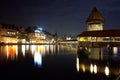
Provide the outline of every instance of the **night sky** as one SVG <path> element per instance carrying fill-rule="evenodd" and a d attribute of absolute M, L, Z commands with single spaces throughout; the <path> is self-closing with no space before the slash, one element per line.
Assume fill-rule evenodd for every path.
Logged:
<path fill-rule="evenodd" d="M 74 34 L 76 35 L 86 30 L 87 29 L 86 22 L 85 22 L 92 9 L 96 6 L 96 8 L 100 11 L 102 15 L 105 19 L 104 29 L 114 29 L 119 28 L 120 30 L 120 0 L 0 0 L 0 23 L 14 24 L 18 25 L 22 25 L 26 27 L 33 25 L 39 26 L 48 31 L 51 33 L 59 32 L 57 33 L 60 34 Z"/>

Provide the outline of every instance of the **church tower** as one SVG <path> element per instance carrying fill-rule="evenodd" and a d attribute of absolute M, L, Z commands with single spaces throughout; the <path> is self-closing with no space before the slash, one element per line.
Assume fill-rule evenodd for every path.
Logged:
<path fill-rule="evenodd" d="M 87 31 L 92 31 L 99 30 L 103 30 L 104 19 L 100 13 L 97 9 L 98 8 L 94 7 L 87 19 L 86 21 L 87 23 Z"/>

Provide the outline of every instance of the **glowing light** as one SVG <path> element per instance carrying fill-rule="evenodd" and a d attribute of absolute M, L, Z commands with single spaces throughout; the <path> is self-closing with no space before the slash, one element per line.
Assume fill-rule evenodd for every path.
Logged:
<path fill-rule="evenodd" d="M 41 35 L 42 40 L 43 39 L 46 39 L 46 35 Z"/>
<path fill-rule="evenodd" d="M 71 37 L 67 37 L 66 40 L 71 40 Z"/>
<path fill-rule="evenodd" d="M 16 46 L 7 45 L 6 47 L 7 49 L 7 58 L 11 57 L 9 58 L 14 59 L 16 54 Z"/>
<path fill-rule="evenodd" d="M 85 72 L 85 65 L 83 63 L 81 66 L 83 72 Z"/>
<path fill-rule="evenodd" d="M 40 33 L 42 31 L 36 30 L 35 31 L 36 33 Z"/>
<path fill-rule="evenodd" d="M 45 54 L 45 46 L 43 45 L 41 45 L 37 48 L 39 48 L 40 53 Z"/>
<path fill-rule="evenodd" d="M 26 50 L 29 50 L 29 45 L 26 45 Z"/>
<path fill-rule="evenodd" d="M 24 39 L 23 38 L 22 43 L 25 43 L 27 41 Z"/>
<path fill-rule="evenodd" d="M 79 58 L 77 56 L 76 61 L 76 68 L 79 73 Z"/>
<path fill-rule="evenodd" d="M 116 54 L 118 53 L 118 48 L 117 47 L 113 47 L 113 53 Z"/>
<path fill-rule="evenodd" d="M 16 45 L 16 56 L 18 56 L 18 45 Z"/>
<path fill-rule="evenodd" d="M 42 64 L 42 55 L 41 54 L 37 52 L 37 53 L 34 54 L 34 64 L 39 66 L 40 68 Z"/>
<path fill-rule="evenodd" d="M 84 37 L 80 37 L 79 41 L 85 41 L 85 38 Z"/>
<path fill-rule="evenodd" d="M 91 64 L 90 67 L 90 72 L 93 73 L 93 64 Z"/>
<path fill-rule="evenodd" d="M 8 49 L 8 45 L 6 45 L 7 53 L 7 59 L 9 55 Z"/>
<path fill-rule="evenodd" d="M 97 67 L 98 66 L 94 65 L 94 72 L 96 75 L 97 71 Z"/>
<path fill-rule="evenodd" d="M 24 57 L 25 55 L 25 45 L 22 45 L 22 51 Z"/>
<path fill-rule="evenodd" d="M 35 45 L 31 45 L 31 49 L 32 53 L 33 54 L 35 50 Z"/>
<path fill-rule="evenodd" d="M 51 45 L 46 48 L 46 49 L 48 52 L 51 51 L 51 53 L 54 53 L 54 50 L 53 45 Z"/>
<path fill-rule="evenodd" d="M 34 31 L 38 33 L 42 32 L 43 29 L 42 28 L 38 28 Z"/>
<path fill-rule="evenodd" d="M 109 67 L 107 65 L 105 68 L 105 75 L 107 75 L 108 76 L 110 72 L 109 71 Z"/>
<path fill-rule="evenodd" d="M 37 28 L 41 31 L 44 29 L 42 28 Z"/>
<path fill-rule="evenodd" d="M 31 41 L 31 43 L 35 43 L 35 41 Z"/>

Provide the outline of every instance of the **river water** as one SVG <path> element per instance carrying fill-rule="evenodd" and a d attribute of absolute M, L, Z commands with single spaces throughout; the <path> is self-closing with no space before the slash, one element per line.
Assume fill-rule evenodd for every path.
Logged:
<path fill-rule="evenodd" d="M 67 45 L 69 46 L 61 45 L 2 45 L 4 46 L 0 46 L 0 71 L 1 79 L 16 79 L 14 80 L 19 79 L 25 80 L 23 79 L 42 80 L 83 80 L 116 80 L 119 78 L 120 70 L 120 63 L 119 59 L 115 60 L 112 59 L 114 58 L 110 58 L 106 60 L 95 60 L 87 58 L 82 58 L 84 57 L 79 56 L 77 48 L 77 46 L 73 45 Z M 118 55 L 117 58 L 119 57 Z"/>

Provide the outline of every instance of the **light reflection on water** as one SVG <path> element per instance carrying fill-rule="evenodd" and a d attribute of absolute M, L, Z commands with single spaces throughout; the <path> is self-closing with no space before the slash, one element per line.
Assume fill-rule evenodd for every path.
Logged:
<path fill-rule="evenodd" d="M 112 74 L 113 75 L 116 76 L 116 79 L 119 75 L 120 77 L 120 61 L 108 60 L 98 60 L 90 59 L 82 58 L 78 56 L 75 58 L 77 59 L 76 62 L 77 66 L 76 67 L 77 71 L 80 72 L 82 71 L 83 73 L 88 72 L 89 72 L 94 75 L 97 74 L 102 74 L 106 75 L 106 77 L 110 78 Z"/>
<path fill-rule="evenodd" d="M 54 75 L 51 72 L 55 72 L 53 73 L 56 74 L 56 70 L 58 71 L 59 75 L 65 75 L 66 73 L 66 72 L 76 76 L 77 73 L 80 73 L 79 77 L 81 74 L 82 73 L 87 73 L 86 76 L 88 73 L 86 72 L 88 72 L 92 75 L 103 74 L 107 77 L 110 78 L 111 74 L 117 76 L 119 76 L 120 72 L 120 66 L 119 61 L 117 62 L 112 62 L 112 60 L 99 60 L 85 59 L 81 57 L 77 54 L 77 47 L 74 47 L 70 45 L 66 47 L 67 46 L 59 45 L 7 45 L 3 46 L 0 46 L 0 62 L 5 61 L 7 60 L 12 61 L 20 59 L 23 59 L 27 57 L 32 57 L 30 58 L 34 60 L 32 61 L 34 64 L 34 65 L 40 68 L 41 70 L 41 67 L 46 67 L 47 65 L 45 64 L 49 64 L 50 69 L 50 72 L 48 71 L 47 71 L 45 75 L 49 73 L 50 75 Z M 71 71 L 75 69 L 71 69 L 73 68 L 77 69 L 76 73 L 73 74 L 71 73 L 76 71 Z M 57 55 L 61 55 L 62 53 L 62 56 L 55 56 Z M 90 76 L 86 77 L 89 79 Z M 73 65 L 71 67 L 71 64 L 75 64 Z M 71 55 L 70 53 L 72 53 L 72 57 Z M 68 72 L 66 71 L 68 68 Z M 47 57 L 49 59 L 46 59 Z M 28 59 L 27 63 L 29 61 Z M 63 70 L 63 74 L 62 72 Z M 64 72 L 65 70 L 65 74 Z M 86 74 L 82 74 L 84 75 Z M 81 80 L 81 78 L 79 79 Z M 82 80 L 84 80 L 83 78 Z M 46 63 L 45 61 L 46 60 Z"/>
<path fill-rule="evenodd" d="M 102 48 L 86 48 L 88 49 L 81 48 L 83 49 L 79 48 L 77 55 L 78 54 L 76 58 L 76 66 L 77 64 L 76 68 L 78 72 L 88 73 L 88 71 L 91 75 L 95 75 L 96 76 L 100 74 L 105 76 L 107 79 L 108 80 L 117 80 L 118 77 L 120 80 L 119 75 L 120 77 L 120 55 L 119 51 L 120 53 L 120 48 L 118 47 L 112 47 L 114 48 L 109 50 L 109 48 L 104 47 Z M 99 76 L 98 78 L 100 78 Z M 104 80 L 103 78 L 102 80 Z"/>
<path fill-rule="evenodd" d="M 18 55 L 18 49 L 17 51 L 18 47 L 17 45 L 7 45 L 5 46 L 1 46 L 0 49 L 0 56 L 1 54 L 0 59 L 6 58 L 4 59 L 9 59 L 14 60 Z"/>
<path fill-rule="evenodd" d="M 37 53 L 41 54 L 42 56 L 49 55 L 53 55 L 59 53 L 60 53 L 60 48 L 62 52 L 63 51 L 65 50 L 68 51 L 75 53 L 76 53 L 77 49 L 76 47 L 73 51 L 72 48 L 63 46 L 64 45 L 6 45 L 4 46 L 0 46 L 0 59 L 4 59 L 2 60 L 6 59 L 13 60 L 18 58 L 16 57 L 23 56 L 21 57 L 26 57 L 27 54 L 27 56 L 32 55 L 33 59 L 35 57 L 33 56 Z"/>
<path fill-rule="evenodd" d="M 40 67 L 42 66 L 42 57 L 41 53 L 37 52 L 35 52 L 34 57 L 34 64 Z"/>

